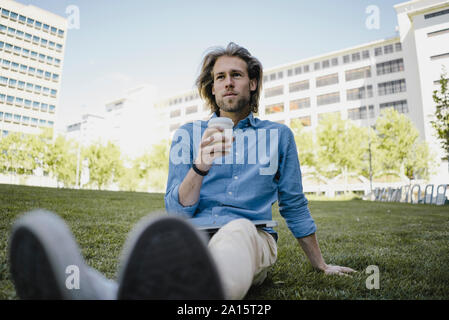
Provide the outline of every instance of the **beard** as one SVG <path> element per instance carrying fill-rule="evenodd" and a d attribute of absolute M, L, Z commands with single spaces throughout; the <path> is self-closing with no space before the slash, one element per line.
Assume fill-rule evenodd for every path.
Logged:
<path fill-rule="evenodd" d="M 226 112 L 241 112 L 245 110 L 247 108 L 249 108 L 250 97 L 248 96 L 240 96 L 242 97 L 225 98 L 221 97 L 216 99 L 216 102 L 220 110 L 222 110 Z"/>

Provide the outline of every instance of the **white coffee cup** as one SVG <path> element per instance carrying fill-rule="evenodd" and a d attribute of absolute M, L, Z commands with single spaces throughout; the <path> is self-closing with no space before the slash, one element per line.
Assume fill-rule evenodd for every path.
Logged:
<path fill-rule="evenodd" d="M 216 133 L 212 135 L 212 136 L 216 142 L 212 142 L 214 143 L 218 143 L 223 138 L 220 138 L 224 135 L 227 139 L 232 141 L 232 139 L 234 123 L 231 118 L 223 117 L 214 117 L 216 118 L 211 118 L 208 123 L 208 128 L 217 128 L 219 127 L 224 129 L 224 133 Z"/>
<path fill-rule="evenodd" d="M 213 128 L 220 127 L 224 129 L 231 129 L 234 127 L 234 123 L 232 120 L 232 119 L 225 117 L 216 117 L 211 119 L 210 119 L 208 123 L 208 128 Z"/>

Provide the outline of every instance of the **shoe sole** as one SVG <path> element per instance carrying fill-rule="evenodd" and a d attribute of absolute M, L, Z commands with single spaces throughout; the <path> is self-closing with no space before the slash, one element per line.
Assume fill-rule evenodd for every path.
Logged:
<path fill-rule="evenodd" d="M 9 245 L 10 270 L 17 294 L 22 299 L 31 299 L 35 300 L 46 299 L 88 299 L 93 297 L 90 283 L 86 276 L 86 267 L 76 244 L 69 229 L 62 219 L 50 212 L 42 210 L 36 210 L 26 214 L 16 221 L 12 229 Z M 68 266 L 77 266 L 79 271 L 79 277 L 80 290 L 75 288 L 69 289 L 66 285 L 67 278 L 71 273 L 65 274 Z"/>
<path fill-rule="evenodd" d="M 224 299 L 224 294 L 216 267 L 207 247 L 205 239 L 187 222 L 179 218 L 165 216 L 141 222 L 127 241 L 122 259 L 123 263 L 119 277 L 119 286 L 118 298 L 133 300 L 145 299 L 190 300 L 211 300 Z"/>

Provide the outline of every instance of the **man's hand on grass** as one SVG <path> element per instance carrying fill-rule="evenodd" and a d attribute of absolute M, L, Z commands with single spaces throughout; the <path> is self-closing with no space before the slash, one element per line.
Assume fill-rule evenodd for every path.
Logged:
<path fill-rule="evenodd" d="M 328 275 L 339 275 L 348 276 L 348 274 L 356 272 L 356 271 L 348 267 L 337 266 L 333 265 L 327 265 L 327 263 L 323 269 L 323 272 Z"/>

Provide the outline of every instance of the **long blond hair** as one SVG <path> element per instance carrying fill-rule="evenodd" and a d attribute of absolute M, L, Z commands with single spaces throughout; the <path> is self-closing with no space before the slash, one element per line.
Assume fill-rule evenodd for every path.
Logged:
<path fill-rule="evenodd" d="M 218 58 L 222 56 L 238 57 L 247 63 L 247 70 L 249 78 L 257 80 L 257 87 L 255 91 L 250 92 L 250 104 L 252 112 L 257 113 L 258 111 L 260 93 L 262 85 L 263 71 L 262 65 L 258 59 L 251 55 L 248 50 L 230 41 L 226 48 L 220 47 L 214 47 L 203 57 L 201 72 L 196 80 L 196 84 L 198 88 L 200 97 L 205 100 L 207 105 L 210 107 L 212 112 L 218 112 L 219 108 L 215 101 L 215 97 L 212 93 L 213 79 L 213 68 Z"/>

